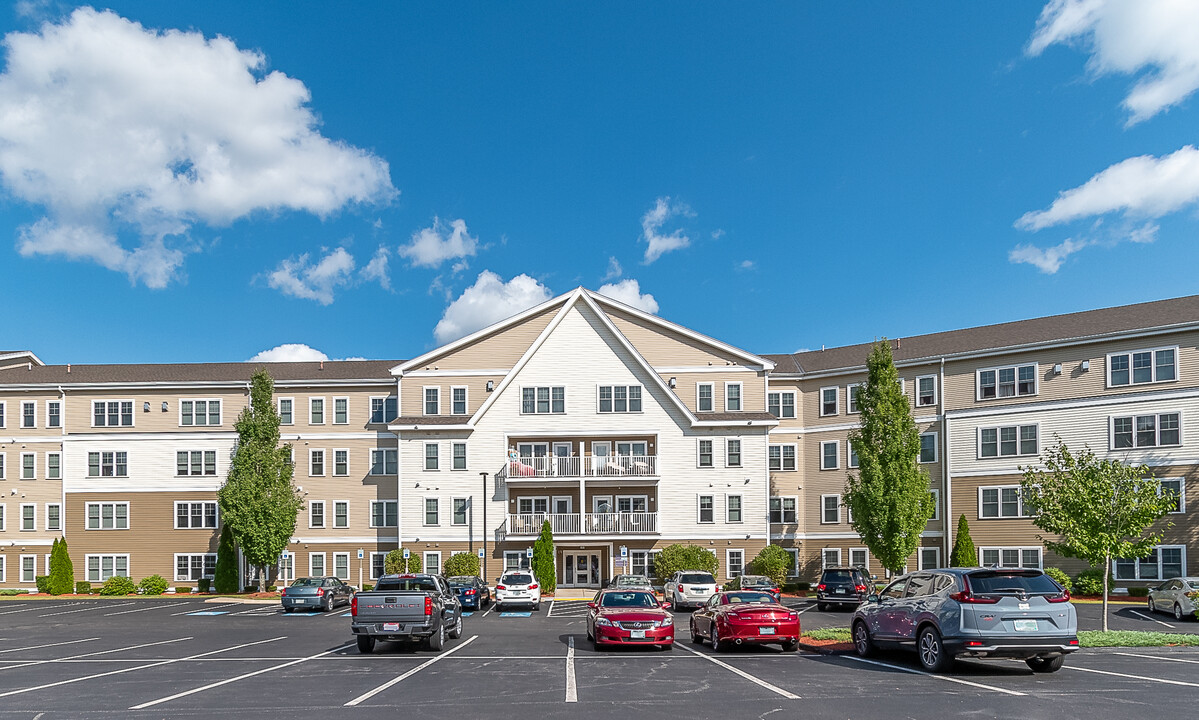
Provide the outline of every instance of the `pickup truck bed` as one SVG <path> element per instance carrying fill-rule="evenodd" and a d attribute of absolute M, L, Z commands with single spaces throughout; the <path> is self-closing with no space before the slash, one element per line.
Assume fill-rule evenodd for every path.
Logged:
<path fill-rule="evenodd" d="M 352 602 L 351 630 L 356 637 L 360 652 L 371 653 L 377 641 L 419 642 L 426 641 L 433 650 L 442 650 L 446 636 L 457 638 L 461 636 L 462 624 L 460 604 L 443 577 L 424 574 L 386 575 L 380 578 L 374 590 L 356 593 Z"/>

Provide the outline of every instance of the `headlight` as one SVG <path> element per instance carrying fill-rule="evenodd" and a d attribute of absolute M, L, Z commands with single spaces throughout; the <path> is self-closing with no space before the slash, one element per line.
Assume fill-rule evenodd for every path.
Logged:
<path fill-rule="evenodd" d="M 595 626 L 610 626 L 612 625 L 611 621 L 601 617 L 597 617 L 595 621 Z"/>

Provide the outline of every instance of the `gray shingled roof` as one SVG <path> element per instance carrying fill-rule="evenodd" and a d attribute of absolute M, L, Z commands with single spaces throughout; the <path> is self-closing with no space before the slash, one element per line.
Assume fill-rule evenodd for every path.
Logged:
<path fill-rule="evenodd" d="M 744 411 L 742 412 L 708 412 L 696 413 L 696 417 L 701 421 L 726 421 L 730 422 L 745 421 L 776 420 L 776 416 L 767 412 Z"/>
<path fill-rule="evenodd" d="M 373 360 L 369 361 L 331 361 L 319 362 L 282 362 L 260 363 L 243 362 L 170 364 L 57 365 L 21 367 L 0 371 L 0 384 L 48 384 L 137 383 L 248 382 L 256 368 L 266 367 L 276 382 L 347 380 L 388 380 L 392 378 L 390 370 L 402 360 Z"/>
<path fill-rule="evenodd" d="M 459 425 L 467 423 L 470 419 L 470 416 L 456 415 L 448 416 L 400 416 L 388 424 L 391 425 Z"/>

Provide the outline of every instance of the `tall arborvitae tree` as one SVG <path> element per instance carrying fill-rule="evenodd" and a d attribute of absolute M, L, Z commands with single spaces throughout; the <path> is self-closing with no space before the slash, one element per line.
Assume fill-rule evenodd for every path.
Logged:
<path fill-rule="evenodd" d="M 852 525 L 870 551 L 886 569 L 897 573 L 919 545 L 922 534 L 935 509 L 927 474 L 918 464 L 920 445 L 919 432 L 912 416 L 909 402 L 900 385 L 889 342 L 884 340 L 875 343 L 867 362 L 867 380 L 859 387 L 858 400 L 861 428 L 850 432 L 850 442 L 858 457 L 858 473 L 849 475 L 845 491 L 845 505 L 852 511 Z"/>
<path fill-rule="evenodd" d="M 50 581 L 50 592 L 55 595 L 68 594 L 74 592 L 74 575 L 73 564 L 70 558 L 66 538 L 54 540 L 51 553 L 49 571 Z"/>
<path fill-rule="evenodd" d="M 222 528 L 218 546 L 215 571 L 212 585 L 215 592 L 224 594 L 239 592 L 238 564 L 231 527 L 226 523 Z"/>
<path fill-rule="evenodd" d="M 545 592 L 555 592 L 556 586 L 555 551 L 551 523 L 545 520 L 538 538 L 534 544 L 531 570 Z"/>
<path fill-rule="evenodd" d="M 273 379 L 263 367 L 251 376 L 251 404 L 240 414 L 235 426 L 238 433 L 238 444 L 233 457 L 227 480 L 218 495 L 222 515 L 248 563 L 259 568 L 259 588 L 267 577 L 268 567 L 275 564 L 292 537 L 303 501 L 293 482 L 293 465 L 290 459 L 291 445 L 280 445 L 280 420 L 273 398 Z"/>
<path fill-rule="evenodd" d="M 959 520 L 950 559 L 950 567 L 975 567 L 978 563 L 977 552 L 970 534 L 966 516 L 961 514 Z"/>

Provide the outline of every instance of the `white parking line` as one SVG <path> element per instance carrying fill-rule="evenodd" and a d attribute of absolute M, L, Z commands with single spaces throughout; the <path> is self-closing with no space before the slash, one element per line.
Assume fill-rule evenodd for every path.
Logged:
<path fill-rule="evenodd" d="M 31 611 L 37 609 L 52 609 L 60 607 L 66 607 L 79 604 L 80 603 L 66 603 L 59 605 L 44 605 L 41 603 L 35 603 L 33 605 L 19 609 L 0 612 L 0 615 L 4 615 Z"/>
<path fill-rule="evenodd" d="M 273 671 L 281 669 L 330 654 L 354 646 L 352 643 L 331 650 L 270 667 L 254 671 L 165 697 L 143 703 L 129 708 L 131 710 L 139 710 L 170 701 L 185 697 L 218 687 Z"/>
<path fill-rule="evenodd" d="M 1130 610 L 1129 613 L 1147 620 L 1149 620 L 1163 626 L 1171 628 L 1175 628 L 1175 626 L 1134 610 Z"/>
<path fill-rule="evenodd" d="M 121 615 L 125 614 L 141 612 L 157 609 L 163 609 L 188 604 L 187 602 L 182 602 L 178 603 L 173 603 L 165 605 L 156 605 L 149 607 L 145 607 L 132 610 L 119 611 L 114 613 L 106 613 L 105 616 Z"/>
<path fill-rule="evenodd" d="M 481 617 L 485 617 L 496 607 L 494 603 L 481 615 Z"/>
<path fill-rule="evenodd" d="M 211 605 L 203 604 L 201 607 L 205 610 L 210 610 L 228 607 L 241 604 L 236 602 L 227 604 Z M 189 609 L 189 610 L 170 614 L 172 616 L 184 615 L 197 611 Z"/>
<path fill-rule="evenodd" d="M 551 599 L 549 607 L 545 616 L 548 618 L 552 616 L 554 608 L 556 607 L 557 601 Z"/>
<path fill-rule="evenodd" d="M 1015 696 L 1027 696 L 1025 693 L 948 676 L 930 673 L 912 668 L 863 658 L 853 655 L 842 655 L 841 657 L 860 662 L 888 668 L 941 680 Z"/>
<path fill-rule="evenodd" d="M 0 693 L 0 698 L 59 686 L 104 677 L 195 659 L 242 648 L 281 640 L 286 638 L 286 636 L 279 637 L 246 643 L 181 658 L 170 659 L 122 669 L 54 682 Z"/>
<path fill-rule="evenodd" d="M 17 668 L 43 664 L 76 661 L 80 659 L 129 650 L 184 641 L 194 639 L 191 637 L 185 637 L 172 640 L 154 642 L 118 648 L 47 660 L 30 661 L 5 667 L 0 667 L 0 671 Z M 111 658 L 106 660 L 96 662 L 111 662 Z M 144 662 L 145 658 L 136 660 Z"/>
<path fill-rule="evenodd" d="M 104 605 L 97 605 L 80 608 L 78 609 L 40 615 L 37 617 L 47 617 L 68 614 L 115 607 L 125 606 L 133 604 L 135 603 L 131 601 L 128 602 Z"/>
<path fill-rule="evenodd" d="M 1190 682 L 1130 674 L 1080 667 L 1076 665 L 1067 664 L 1062 667 L 1073 670 L 1120 677 L 1174 685 L 1193 687 L 1199 687 L 1199 683 Z"/>
<path fill-rule="evenodd" d="M 346 703 L 344 707 L 354 707 L 369 699 L 444 658 L 465 647 L 479 636 L 473 635 L 461 644 L 423 663 Z"/>
<path fill-rule="evenodd" d="M 1135 657 L 1159 660 L 1171 662 L 1175 662 L 1191 664 L 1199 664 L 1199 660 L 1178 658 L 1147 654 L 1124 652 L 1115 652 L 1111 654 L 1131 657 Z"/>
<path fill-rule="evenodd" d="M 575 645 L 574 636 L 568 637 L 568 648 L 566 662 L 566 683 L 565 702 L 569 703 L 573 703 L 577 702 L 577 691 L 574 660 L 575 652 Z"/>
<path fill-rule="evenodd" d="M 728 670 L 739 676 L 780 695 L 786 698 L 795 700 L 800 699 L 800 696 L 796 695 L 719 660 L 710 656 L 692 649 L 676 642 L 675 646 L 700 657 Z"/>
<path fill-rule="evenodd" d="M 45 644 L 41 645 L 7 649 L 5 650 L 0 650 L 0 653 L 5 653 L 49 647 L 65 645 L 97 640 L 100 638 L 87 638 L 61 642 Z"/>

